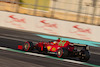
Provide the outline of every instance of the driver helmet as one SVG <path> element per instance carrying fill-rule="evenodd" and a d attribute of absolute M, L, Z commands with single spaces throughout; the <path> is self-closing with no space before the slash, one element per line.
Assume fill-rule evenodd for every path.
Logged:
<path fill-rule="evenodd" d="M 57 42 L 60 42 L 61 41 L 59 37 L 57 40 Z"/>

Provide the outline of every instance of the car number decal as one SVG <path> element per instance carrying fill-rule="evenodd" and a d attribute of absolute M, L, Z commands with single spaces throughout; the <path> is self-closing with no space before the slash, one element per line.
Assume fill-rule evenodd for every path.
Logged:
<path fill-rule="evenodd" d="M 62 41 L 60 41 L 58 45 L 59 46 L 65 46 L 63 45 L 67 42 L 64 40 Z"/>

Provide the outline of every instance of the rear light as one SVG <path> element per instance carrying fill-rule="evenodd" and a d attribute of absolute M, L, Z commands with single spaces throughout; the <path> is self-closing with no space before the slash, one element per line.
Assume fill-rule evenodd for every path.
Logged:
<path fill-rule="evenodd" d="M 23 48 L 23 46 L 22 45 L 18 45 L 18 49 L 22 50 Z"/>

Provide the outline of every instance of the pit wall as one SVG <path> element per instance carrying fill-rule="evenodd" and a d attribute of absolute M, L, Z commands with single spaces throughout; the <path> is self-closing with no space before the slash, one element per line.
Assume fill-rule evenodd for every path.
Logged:
<path fill-rule="evenodd" d="M 72 22 L 59 20 L 47 18 L 34 16 L 27 15 L 14 13 L 10 12 L 0 11 L 0 26 L 4 27 L 8 27 L 9 28 L 23 30 L 35 32 L 43 33 L 51 35 L 54 35 L 68 37 L 73 38 L 86 40 L 100 42 L 100 35 L 99 37 L 100 33 L 100 27 L 98 26 L 90 25 L 79 23 Z"/>

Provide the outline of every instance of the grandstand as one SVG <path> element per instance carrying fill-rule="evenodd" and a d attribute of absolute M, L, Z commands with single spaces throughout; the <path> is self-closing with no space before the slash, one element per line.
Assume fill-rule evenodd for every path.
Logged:
<path fill-rule="evenodd" d="M 46 17 L 51 18 L 63 20 L 67 21 L 71 21 L 79 23 L 83 23 L 87 24 L 98 25 L 99 27 L 100 23 L 100 0 L 0 0 L 0 10 L 4 11 L 8 11 L 13 12 L 25 14 L 36 16 Z"/>

